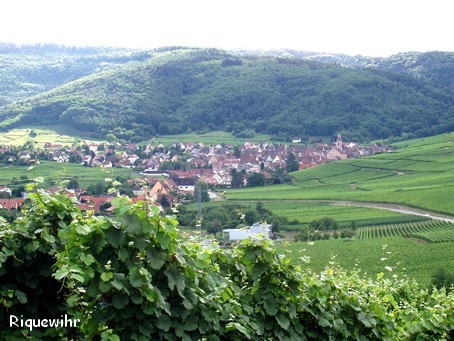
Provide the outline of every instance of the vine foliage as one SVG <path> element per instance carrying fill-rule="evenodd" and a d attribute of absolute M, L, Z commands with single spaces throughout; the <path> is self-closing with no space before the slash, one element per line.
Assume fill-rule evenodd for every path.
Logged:
<path fill-rule="evenodd" d="M 387 279 L 380 275 L 374 280 L 364 277 L 357 271 L 349 273 L 331 264 L 319 275 L 291 264 L 289 259 L 277 253 L 269 240 L 245 241 L 230 250 L 214 247 L 203 247 L 195 241 L 180 236 L 175 218 L 160 215 L 157 208 L 142 202 L 133 205 L 127 197 L 117 197 L 112 200 L 115 215 L 106 217 L 83 214 L 71 198 L 60 194 L 51 196 L 39 190 L 32 197 L 25 214 L 10 224 L 3 222 L 0 228 L 0 319 L 5 325 L 10 315 L 38 318 L 52 317 L 67 314 L 81 321 L 79 328 L 37 328 L 32 330 L 16 328 L 0 328 L 0 339 L 9 339 L 29 337 L 65 339 L 140 340 L 160 339 L 209 340 L 372 339 L 450 339 L 454 326 L 454 294 L 443 290 L 424 291 L 408 279 Z"/>

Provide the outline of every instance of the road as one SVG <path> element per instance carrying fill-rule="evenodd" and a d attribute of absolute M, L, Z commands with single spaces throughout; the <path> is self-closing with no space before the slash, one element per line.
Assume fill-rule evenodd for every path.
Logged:
<path fill-rule="evenodd" d="M 454 218 L 450 216 L 436 213 L 417 208 L 414 208 L 403 205 L 394 204 L 370 203 L 347 201 L 329 201 L 336 205 L 351 206 L 373 208 L 378 209 L 382 209 L 396 212 L 426 217 L 434 220 L 438 220 L 447 222 L 454 223 Z M 327 200 L 323 202 L 328 202 Z"/>

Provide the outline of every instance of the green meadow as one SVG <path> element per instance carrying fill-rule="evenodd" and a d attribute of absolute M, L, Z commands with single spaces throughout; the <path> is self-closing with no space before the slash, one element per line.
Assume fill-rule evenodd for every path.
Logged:
<path fill-rule="evenodd" d="M 292 173 L 293 179 L 292 184 L 227 190 L 226 197 L 230 200 L 255 200 L 259 198 L 263 200 L 306 200 L 310 199 L 325 200 L 345 200 L 402 204 L 454 215 L 454 132 L 442 135 L 397 143 L 395 151 L 357 159 L 349 159 L 320 165 L 303 171 Z"/>

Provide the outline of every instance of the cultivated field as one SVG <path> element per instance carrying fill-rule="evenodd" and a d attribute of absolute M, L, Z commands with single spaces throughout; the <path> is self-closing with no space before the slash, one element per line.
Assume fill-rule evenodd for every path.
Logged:
<path fill-rule="evenodd" d="M 411 237 L 421 239 L 430 242 L 439 242 L 454 241 L 454 224 L 446 222 L 429 220 L 431 221 L 416 222 L 401 224 L 393 224 L 377 226 L 371 226 L 363 227 L 358 229 L 356 235 L 358 239 L 381 238 L 379 237 L 398 236 Z"/>

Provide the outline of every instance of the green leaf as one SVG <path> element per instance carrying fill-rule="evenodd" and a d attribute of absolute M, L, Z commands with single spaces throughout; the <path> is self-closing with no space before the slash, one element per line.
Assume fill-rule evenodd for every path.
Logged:
<path fill-rule="evenodd" d="M 183 306 L 188 310 L 192 309 L 193 307 L 193 305 L 189 300 L 185 299 L 183 301 Z"/>
<path fill-rule="evenodd" d="M 122 309 L 128 304 L 129 300 L 128 296 L 125 294 L 119 294 L 112 297 L 112 304 L 115 308 L 120 309 Z"/>
<path fill-rule="evenodd" d="M 73 278 L 79 282 L 81 283 L 85 283 L 83 282 L 85 281 L 83 276 L 79 274 L 72 273 L 71 276 Z"/>
<path fill-rule="evenodd" d="M 358 318 L 365 326 L 369 328 L 374 326 L 376 325 L 376 321 L 371 315 L 367 313 L 362 312 L 358 314 Z"/>
<path fill-rule="evenodd" d="M 166 332 L 169 331 L 171 325 L 171 321 L 169 317 L 169 316 L 163 314 L 156 320 L 155 324 L 158 328 Z"/>
<path fill-rule="evenodd" d="M 95 262 L 95 261 L 94 257 L 90 254 L 81 253 L 80 257 L 82 261 L 86 266 L 90 266 L 91 264 Z"/>
<path fill-rule="evenodd" d="M 140 304 L 143 302 L 143 297 L 139 294 L 141 293 L 136 293 L 138 294 L 135 294 L 130 297 L 132 302 L 135 304 L 139 305 Z"/>
<path fill-rule="evenodd" d="M 188 331 L 192 331 L 197 329 L 198 327 L 198 316 L 193 314 L 192 313 L 185 321 L 184 326 L 184 330 Z"/>
<path fill-rule="evenodd" d="M 322 327 L 331 327 L 331 323 L 325 318 L 324 317 L 320 317 L 318 321 L 318 324 Z"/>
<path fill-rule="evenodd" d="M 126 229 L 127 232 L 132 234 L 137 232 L 140 231 L 141 226 L 141 222 L 139 218 L 135 214 L 131 215 L 127 214 L 129 215 L 124 215 L 122 218 L 122 223 L 127 226 Z"/>
<path fill-rule="evenodd" d="M 69 306 L 70 307 L 74 307 L 76 304 L 78 300 L 78 296 L 77 295 L 73 295 L 69 297 L 66 301 Z"/>
<path fill-rule="evenodd" d="M 143 281 L 141 277 L 137 275 L 133 275 L 129 276 L 129 283 L 130 283 L 132 287 L 139 288 L 143 285 Z"/>
<path fill-rule="evenodd" d="M 118 252 L 118 256 L 121 261 L 124 261 L 129 258 L 130 255 L 128 250 L 125 248 L 121 248 Z"/>
<path fill-rule="evenodd" d="M 113 273 L 111 272 L 106 272 L 102 273 L 100 277 L 102 281 L 106 282 L 113 278 Z"/>
<path fill-rule="evenodd" d="M 16 289 L 15 291 L 15 295 L 17 299 L 18 299 L 21 304 L 24 304 L 28 302 L 26 294 L 21 291 Z"/>
<path fill-rule="evenodd" d="M 42 236 L 44 240 L 51 244 L 55 243 L 56 240 L 54 236 L 49 233 L 49 229 L 47 228 L 43 228 L 42 232 Z"/>
<path fill-rule="evenodd" d="M 154 269 L 157 270 L 161 269 L 165 262 L 166 257 L 166 253 L 162 252 L 159 252 L 154 249 L 150 249 L 152 250 L 147 250 L 147 256 L 150 262 L 150 266 Z"/>
<path fill-rule="evenodd" d="M 87 235 L 94 231 L 94 228 L 88 225 L 84 224 L 85 225 L 78 225 L 76 228 L 76 233 L 80 235 Z"/>
<path fill-rule="evenodd" d="M 276 319 L 278 323 L 282 328 L 286 330 L 288 329 L 290 325 L 290 322 L 289 317 L 282 313 L 278 313 L 280 314 L 276 315 Z"/>
<path fill-rule="evenodd" d="M 157 239 L 159 243 L 163 246 L 167 248 L 170 245 L 171 241 L 171 237 L 169 235 L 162 232 L 158 232 L 157 235 Z"/>
<path fill-rule="evenodd" d="M 116 279 L 112 281 L 111 280 L 111 284 L 115 289 L 119 290 L 122 290 L 124 288 L 122 283 Z"/>
<path fill-rule="evenodd" d="M 235 322 L 229 322 L 226 326 L 226 330 L 228 331 L 237 330 L 243 334 L 247 336 L 248 334 L 249 336 L 248 330 L 243 326 L 239 323 Z"/>
<path fill-rule="evenodd" d="M 170 269 L 165 271 L 166 276 L 167 274 L 168 280 L 168 285 L 169 289 L 174 290 L 175 286 L 176 287 L 179 293 L 182 294 L 185 287 L 185 279 L 181 274 L 176 268 L 172 268 Z"/>
<path fill-rule="evenodd" d="M 276 303 L 274 300 L 272 301 L 265 300 L 264 302 L 264 306 L 267 314 L 272 315 L 276 315 L 277 311 L 278 313 L 278 308 L 276 307 Z"/>
<path fill-rule="evenodd" d="M 100 282 L 99 285 L 99 290 L 104 293 L 109 292 L 107 291 L 111 290 L 111 286 L 110 282 Z"/>
<path fill-rule="evenodd" d="M 2 252 L 0 250 L 0 264 L 6 261 L 8 257 Z"/>
<path fill-rule="evenodd" d="M 67 266 L 63 266 L 54 274 L 54 278 L 59 281 L 61 280 L 69 274 L 68 268 Z"/>

